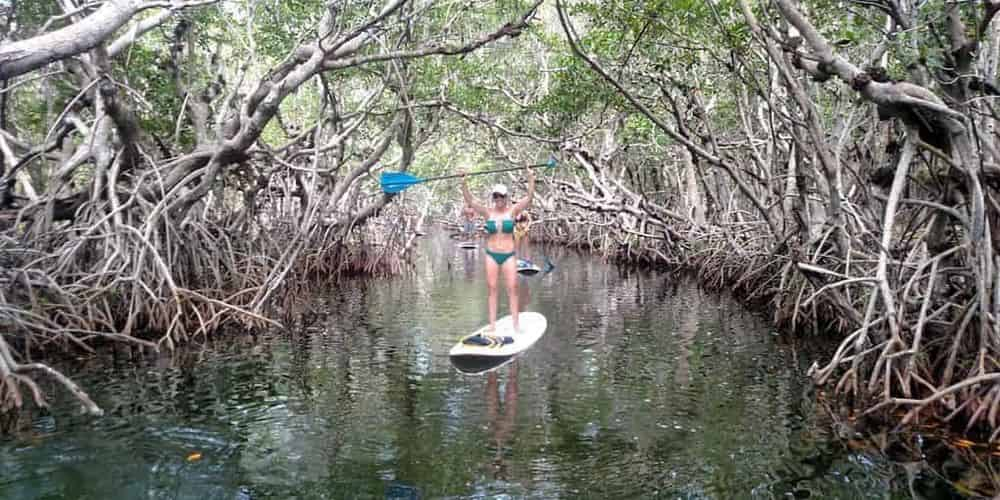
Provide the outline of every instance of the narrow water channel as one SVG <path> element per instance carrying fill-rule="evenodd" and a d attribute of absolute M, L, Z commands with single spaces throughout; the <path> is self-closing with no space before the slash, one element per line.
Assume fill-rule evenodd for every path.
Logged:
<path fill-rule="evenodd" d="M 134 359 L 106 356 L 69 365 L 107 413 L 100 419 L 78 416 L 66 395 L 57 396 L 53 410 L 0 437 L 0 499 L 86 498 L 90 499 L 419 498 L 909 498 L 912 484 L 898 466 L 863 451 L 852 451 L 832 437 L 803 372 L 811 360 L 779 342 L 775 333 L 729 298 L 702 291 L 691 282 L 656 272 L 624 272 L 591 257 L 552 249 L 553 272 L 521 280 L 528 310 L 542 312 L 550 323 L 544 338 L 515 361 L 485 375 L 463 375 L 452 366 L 446 353 L 459 336 L 477 329 L 487 319 L 482 253 L 458 249 L 450 239 L 427 239 L 415 275 L 385 280 L 354 280 L 296 305 L 307 311 L 303 325 L 259 336 L 225 336 L 169 356 Z M 536 246 L 533 257 L 546 256 L 546 250 Z"/>

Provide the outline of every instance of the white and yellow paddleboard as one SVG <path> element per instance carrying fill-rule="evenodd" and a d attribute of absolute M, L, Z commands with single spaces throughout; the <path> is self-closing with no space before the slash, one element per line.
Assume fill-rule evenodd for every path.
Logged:
<path fill-rule="evenodd" d="M 460 339 L 458 343 L 451 348 L 448 356 L 455 357 L 509 357 L 527 350 L 544 334 L 547 327 L 547 320 L 542 314 L 535 312 L 519 312 L 520 332 L 513 332 L 512 317 L 508 315 L 497 320 L 495 333 L 488 335 L 489 325 L 484 326 L 475 332 Z M 477 343 L 468 342 L 471 337 L 476 337 Z M 479 345 L 484 343 L 489 345 Z"/>

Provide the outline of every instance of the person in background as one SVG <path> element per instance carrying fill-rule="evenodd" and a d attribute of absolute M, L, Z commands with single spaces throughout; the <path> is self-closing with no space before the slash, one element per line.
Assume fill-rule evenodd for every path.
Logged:
<path fill-rule="evenodd" d="M 529 231 L 532 221 L 529 211 L 525 210 L 516 218 L 516 223 L 514 236 L 516 249 L 519 256 L 523 259 L 530 262 L 531 259 L 527 249 L 529 241 Z"/>
<path fill-rule="evenodd" d="M 470 206 L 467 205 L 463 207 L 462 214 L 464 219 L 464 223 L 463 230 L 467 238 L 471 237 L 475 231 L 475 223 L 474 219 L 477 212 Z"/>

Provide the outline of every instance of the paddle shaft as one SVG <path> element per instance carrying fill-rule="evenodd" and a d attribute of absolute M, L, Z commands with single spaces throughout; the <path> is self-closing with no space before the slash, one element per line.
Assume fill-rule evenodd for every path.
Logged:
<path fill-rule="evenodd" d="M 498 173 L 542 167 L 548 167 L 549 163 L 545 163 L 541 164 L 537 164 L 525 166 L 511 167 L 489 171 L 475 172 L 464 174 L 450 174 L 425 178 L 420 180 L 420 182 L 424 182 L 436 180 L 440 180 L 468 176 L 482 175 Z"/>

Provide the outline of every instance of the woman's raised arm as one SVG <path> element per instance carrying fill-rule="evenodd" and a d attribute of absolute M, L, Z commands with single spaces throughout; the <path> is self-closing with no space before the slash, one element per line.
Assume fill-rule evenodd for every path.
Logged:
<path fill-rule="evenodd" d="M 535 190 L 535 176 L 534 171 L 528 170 L 528 191 L 525 197 L 517 201 L 513 207 L 512 212 L 515 216 L 531 205 Z"/>
<path fill-rule="evenodd" d="M 462 192 L 466 205 L 470 207 L 484 217 L 489 217 L 489 213 L 487 207 L 486 207 L 473 197 L 469 190 L 466 179 L 466 171 L 460 171 L 461 179 L 461 184 Z"/>

